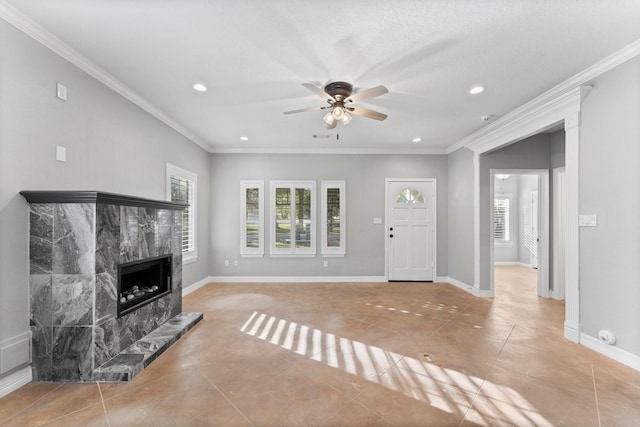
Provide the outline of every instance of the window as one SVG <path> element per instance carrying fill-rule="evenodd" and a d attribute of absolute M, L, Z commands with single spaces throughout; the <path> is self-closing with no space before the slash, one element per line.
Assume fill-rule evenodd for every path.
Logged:
<path fill-rule="evenodd" d="M 396 203 L 407 204 L 414 204 L 419 203 L 421 204 L 426 203 L 424 197 L 418 190 L 405 188 L 396 197 Z"/>
<path fill-rule="evenodd" d="M 182 211 L 182 243 L 183 263 L 187 263 L 195 261 L 197 257 L 196 228 L 197 196 L 197 175 L 167 162 L 166 167 L 167 186 L 166 184 L 167 199 L 174 202 L 187 203 L 189 206 Z"/>
<path fill-rule="evenodd" d="M 315 235 L 315 189 L 316 185 L 315 181 L 271 181 L 271 187 L 270 208 L 271 216 L 270 233 L 271 237 L 270 250 L 272 256 L 314 256 L 316 252 Z"/>
<path fill-rule="evenodd" d="M 509 194 L 496 194 L 494 198 L 494 239 L 496 244 L 501 245 L 512 245 L 511 232 L 511 202 L 512 196 Z"/>
<path fill-rule="evenodd" d="M 323 256 L 344 256 L 346 252 L 346 242 L 345 237 L 346 233 L 345 214 L 346 210 L 345 203 L 345 181 L 322 181 L 322 208 L 321 212 L 322 230 L 322 252 Z"/>
<path fill-rule="evenodd" d="M 263 181 L 241 181 L 240 185 L 241 189 L 240 199 L 241 203 L 240 249 L 241 256 L 246 257 L 261 257 L 264 253 L 264 198 L 263 193 L 264 189 L 264 185 Z"/>

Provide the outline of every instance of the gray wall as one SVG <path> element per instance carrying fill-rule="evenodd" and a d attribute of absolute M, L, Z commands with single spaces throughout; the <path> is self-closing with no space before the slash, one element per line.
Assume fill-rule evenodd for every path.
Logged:
<path fill-rule="evenodd" d="M 187 285 L 208 276 L 208 213 L 210 192 L 209 154 L 154 118 L 4 21 L 0 20 L 0 310 L 0 348 L 5 349 L 10 368 L 27 361 L 20 348 L 14 351 L 12 346 L 29 332 L 28 257 L 28 205 L 18 193 L 22 190 L 98 190 L 156 199 L 165 199 L 165 163 L 169 161 L 198 174 L 199 196 L 199 262 L 184 266 L 183 283 Z M 57 80 L 68 86 L 68 101 L 64 102 L 54 97 Z M 55 161 L 56 145 L 67 147 L 67 163 Z"/>
<path fill-rule="evenodd" d="M 601 76 L 594 84 L 593 88 L 583 102 L 580 150 L 580 214 L 597 214 L 597 227 L 580 228 L 580 307 L 582 332 L 596 338 L 600 329 L 611 330 L 618 338 L 617 347 L 640 356 L 640 334 L 637 329 L 640 322 L 640 228 L 638 218 L 640 206 L 640 58 L 636 58 Z"/>
<path fill-rule="evenodd" d="M 210 222 L 212 231 L 211 254 L 211 274 L 218 276 L 384 276 L 384 256 L 385 233 L 384 225 L 373 225 L 373 217 L 385 218 L 385 178 L 437 178 L 437 276 L 447 276 L 447 216 L 448 196 L 447 155 L 329 155 L 280 154 L 268 155 L 234 154 L 214 154 L 211 161 L 212 201 Z M 269 256 L 269 225 L 265 225 L 265 256 L 261 258 L 239 258 L 239 185 L 241 180 L 264 180 L 265 190 L 265 211 L 269 205 L 269 180 L 317 180 L 318 197 L 321 180 L 346 180 L 347 234 L 347 255 L 343 258 L 322 258 L 319 247 L 315 258 L 273 258 Z M 224 260 L 231 260 L 231 267 L 224 267 Z M 323 267 L 323 260 L 329 260 L 329 267 Z M 232 260 L 238 260 L 239 265 L 234 268 Z M 268 224 L 270 217 L 267 213 L 264 220 Z"/>
<path fill-rule="evenodd" d="M 448 215 L 449 219 L 448 226 L 449 245 L 448 258 L 448 273 L 449 277 L 470 286 L 474 285 L 474 174 L 473 151 L 463 148 L 451 153 L 448 158 L 449 196 Z"/>

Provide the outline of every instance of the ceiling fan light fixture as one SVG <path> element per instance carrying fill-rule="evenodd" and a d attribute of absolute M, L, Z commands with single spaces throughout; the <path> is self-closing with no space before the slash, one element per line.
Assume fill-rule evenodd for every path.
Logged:
<path fill-rule="evenodd" d="M 332 125 L 333 124 L 335 120 L 333 115 L 332 112 L 328 112 L 323 118 L 323 119 L 328 125 Z"/>
<path fill-rule="evenodd" d="M 345 112 L 344 108 L 340 106 L 337 106 L 333 108 L 332 112 L 333 118 L 337 120 L 341 120 L 345 114 Z"/>
<path fill-rule="evenodd" d="M 343 124 L 346 125 L 351 121 L 352 117 L 349 113 L 345 111 L 343 116 L 342 119 L 341 118 Z"/>

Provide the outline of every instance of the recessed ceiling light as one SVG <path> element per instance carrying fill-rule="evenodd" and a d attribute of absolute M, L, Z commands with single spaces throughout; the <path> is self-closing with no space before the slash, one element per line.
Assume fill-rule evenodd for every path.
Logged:
<path fill-rule="evenodd" d="M 247 141 L 250 139 L 246 136 L 241 136 L 240 139 L 242 141 Z"/>
<path fill-rule="evenodd" d="M 482 86 L 478 85 L 471 88 L 469 92 L 471 94 L 478 94 L 484 91 L 485 88 Z"/>
<path fill-rule="evenodd" d="M 193 89 L 199 92 L 203 92 L 207 91 L 207 87 L 204 84 L 200 83 L 196 83 L 192 85 Z"/>
<path fill-rule="evenodd" d="M 419 137 L 415 137 L 417 138 L 413 138 L 412 142 L 414 143 L 418 143 L 422 141 L 423 140 Z"/>

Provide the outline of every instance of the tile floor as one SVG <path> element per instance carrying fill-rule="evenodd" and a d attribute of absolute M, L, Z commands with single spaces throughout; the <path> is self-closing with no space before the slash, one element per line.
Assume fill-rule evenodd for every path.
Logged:
<path fill-rule="evenodd" d="M 206 318 L 130 383 L 69 384 L 31 383 L 0 400 L 0 426 L 290 426 L 449 426 L 502 425 L 629 426 L 640 425 L 640 373 L 563 338 L 564 303 L 535 297 L 535 271 L 516 267 L 498 267 L 496 274 L 496 299 L 478 299 L 450 285 L 426 283 L 211 284 L 184 298 L 184 311 L 203 311 Z"/>

